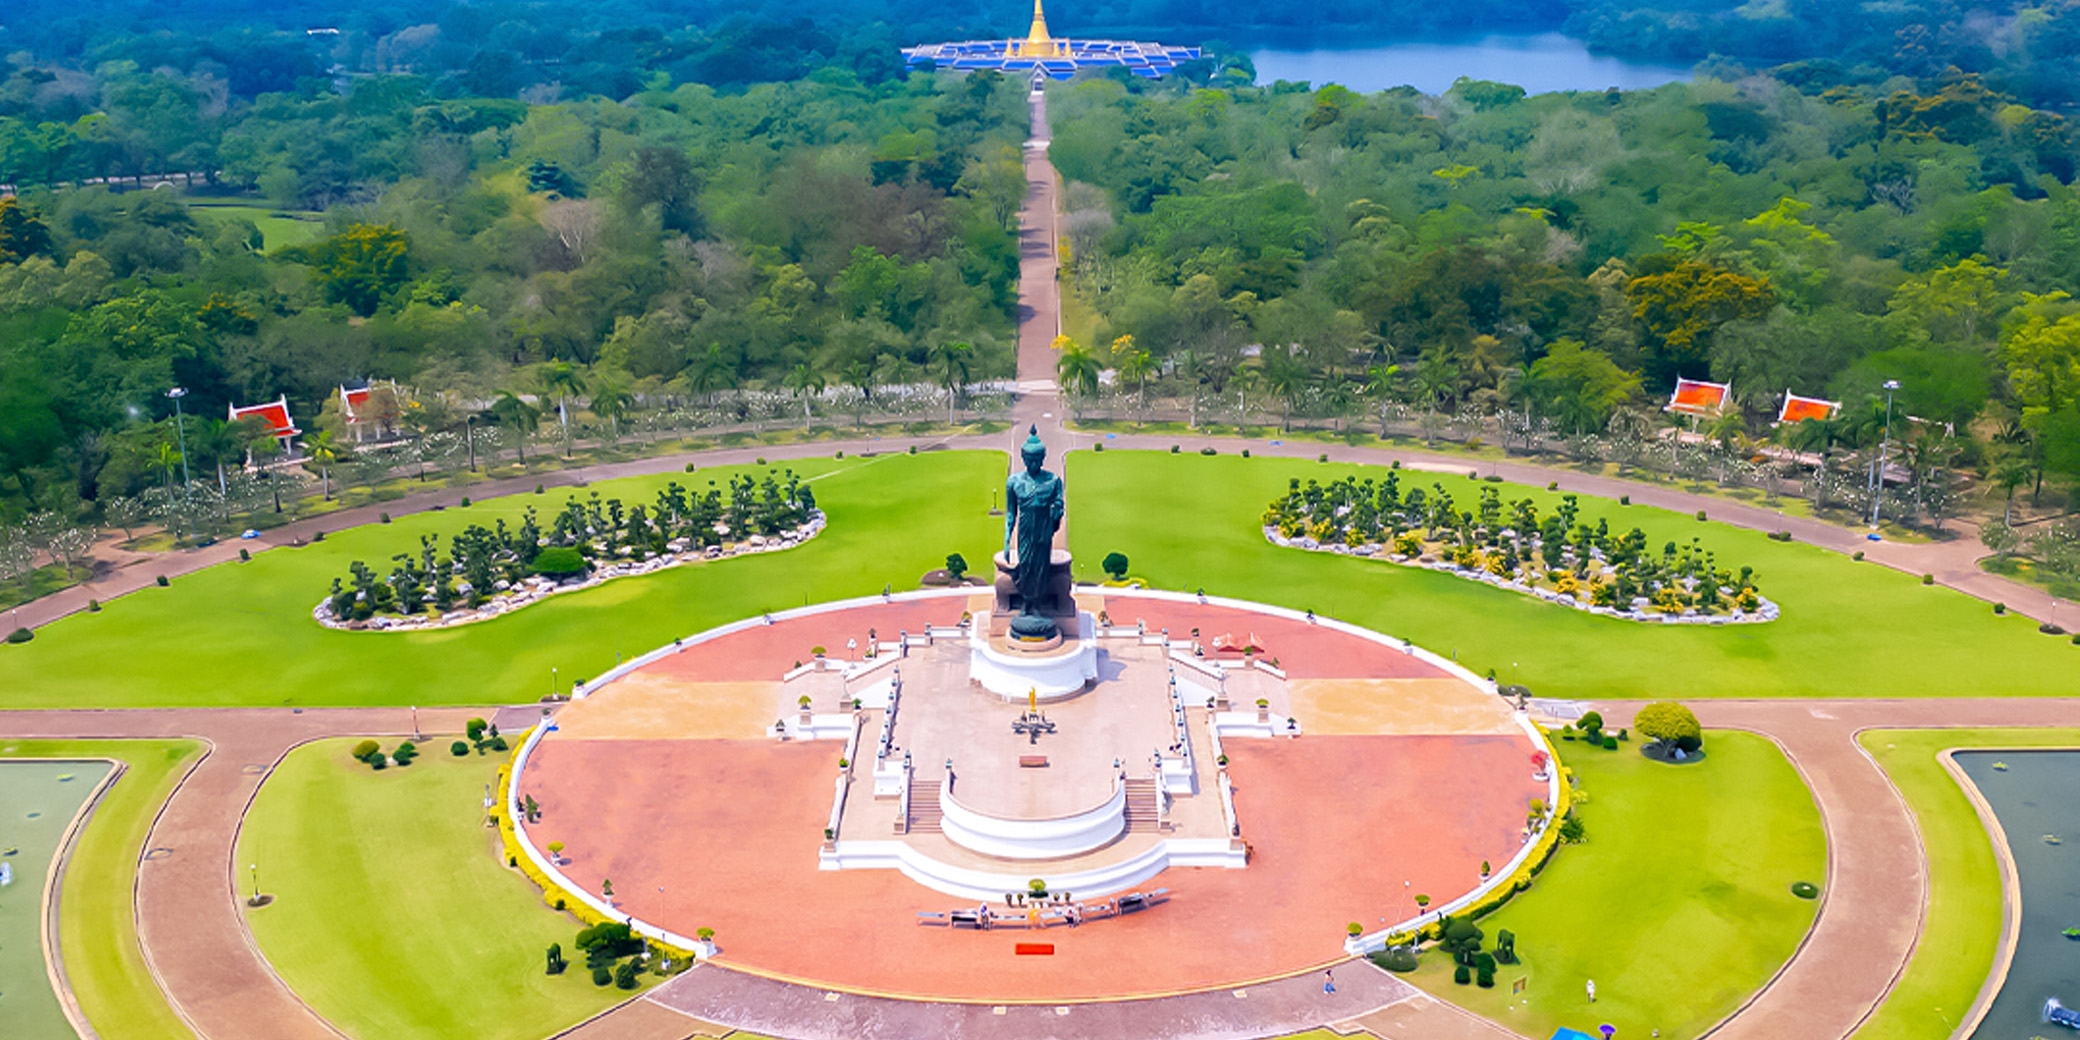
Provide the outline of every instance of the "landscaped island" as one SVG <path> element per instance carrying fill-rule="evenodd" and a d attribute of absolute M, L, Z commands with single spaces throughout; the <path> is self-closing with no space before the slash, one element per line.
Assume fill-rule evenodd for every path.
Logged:
<path fill-rule="evenodd" d="M 1474 511 L 1462 510 L 1442 484 L 1401 492 L 1398 472 L 1389 471 L 1383 481 L 1346 477 L 1324 484 L 1292 478 L 1286 495 L 1274 501 L 1262 516 L 1266 537 L 1277 545 L 1387 559 L 1454 573 L 1603 615 L 1638 620 L 1720 623 L 1775 620 L 1778 606 L 1760 596 L 1751 566 L 1729 571 L 1695 537 L 1687 543 L 1667 542 L 1658 555 L 1649 550 L 1645 534 L 1638 528 L 1614 537 L 1606 520 L 1578 523 L 1576 495 L 1566 495 L 1553 513 L 1544 516 L 1529 497 L 1505 504 L 1494 487 L 1480 487 Z"/>
<path fill-rule="evenodd" d="M 447 556 L 440 555 L 438 534 L 422 535 L 417 554 L 399 553 L 387 578 L 360 560 L 352 562 L 348 579 L 334 578 L 329 592 L 312 613 L 322 625 L 346 629 L 399 630 L 441 627 L 495 617 L 551 595 L 695 560 L 790 548 L 816 535 L 825 523 L 812 492 L 790 468 L 778 479 L 769 471 L 761 482 L 748 475 L 730 477 L 727 498 L 713 482 L 706 493 L 690 493 L 675 480 L 658 493 L 652 506 L 625 507 L 620 498 L 569 497 L 544 533 L 532 506 L 516 532 L 500 519 L 492 529 L 473 524 L 452 538 Z"/>

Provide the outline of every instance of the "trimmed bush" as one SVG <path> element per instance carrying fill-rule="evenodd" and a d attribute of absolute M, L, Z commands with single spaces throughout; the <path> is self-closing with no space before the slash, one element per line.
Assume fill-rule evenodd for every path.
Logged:
<path fill-rule="evenodd" d="M 251 556 L 250 551 L 242 547 L 239 551 L 239 558 L 241 562 L 250 562 Z"/>
<path fill-rule="evenodd" d="M 1606 750 L 1616 751 L 1618 747 L 1618 740 L 1615 736 L 1607 735 L 1603 737 L 1601 746 Z"/>
<path fill-rule="evenodd" d="M 1935 584 L 1935 578 L 1933 574 L 1925 573 L 1921 578 L 1921 584 L 1925 586 L 1931 586 Z"/>
<path fill-rule="evenodd" d="M 470 746 L 468 742 L 461 740 L 457 740 L 452 742 L 449 748 L 451 755 L 458 757 L 463 757 L 468 755 L 470 751 Z"/>
<path fill-rule="evenodd" d="M 1245 448 L 1240 451 L 1241 457 L 1246 458 L 1252 457 L 1249 449 Z"/>
<path fill-rule="evenodd" d="M 1180 445 L 1173 444 L 1170 450 L 1170 454 L 1178 454 L 1182 451 Z"/>
<path fill-rule="evenodd" d="M 534 493 L 538 495 L 544 493 L 544 485 L 538 482 L 535 486 Z"/>
<path fill-rule="evenodd" d="M 1558 491 L 1558 485 L 1557 481 L 1551 481 L 1547 486 L 1547 490 L 1550 492 Z"/>
<path fill-rule="evenodd" d="M 460 501 L 459 506 L 463 508 L 470 507 L 472 503 L 469 496 L 463 496 Z"/>
<path fill-rule="evenodd" d="M 2071 637 L 2071 642 L 2075 645 L 2080 645 L 2080 633 L 2076 633 Z"/>
<path fill-rule="evenodd" d="M 612 981 L 613 972 L 603 964 L 592 968 L 592 981 L 595 986 L 604 987 Z"/>
<path fill-rule="evenodd" d="M 1481 479 L 1489 483 L 1501 483 L 1505 481 L 1497 474 L 1491 474 Z"/>
<path fill-rule="evenodd" d="M 908 447 L 908 454 L 913 455 L 917 454 L 918 450 L 917 445 L 913 444 Z"/>
<path fill-rule="evenodd" d="M 387 511 L 379 513 L 379 522 L 382 524 L 390 524 L 392 521 L 389 513 Z"/>
<path fill-rule="evenodd" d="M 1102 568 L 1114 581 L 1123 580 L 1129 567 L 1129 559 L 1124 553 L 1112 552 L 1105 556 L 1101 563 Z"/>
<path fill-rule="evenodd" d="M 1630 506 L 1630 501 L 1629 494 L 1627 495 L 1621 495 L 1619 499 L 1619 504 L 1622 506 Z"/>
<path fill-rule="evenodd" d="M 1788 543 L 1792 541 L 1793 537 L 1790 531 L 1786 530 L 1779 530 L 1768 534 L 1767 537 L 1775 541 Z"/>
<path fill-rule="evenodd" d="M 155 577 L 155 584 L 162 588 L 170 586 L 170 579 L 165 575 L 162 574 Z"/>
<path fill-rule="evenodd" d="M 321 542 L 325 540 L 326 534 L 321 528 L 320 530 L 315 531 L 312 540 L 314 542 Z"/>
<path fill-rule="evenodd" d="M 2039 625 L 2039 631 L 2044 634 L 2056 636 L 2066 634 L 2066 630 L 2060 626 L 2049 622 L 2047 622 Z"/>
<path fill-rule="evenodd" d="M 1472 970 L 1466 965 L 1462 963 L 1455 966 L 1453 976 L 1454 984 L 1465 985 L 1472 981 Z"/>
<path fill-rule="evenodd" d="M 17 627 L 7 635 L 6 642 L 12 644 L 20 644 L 28 642 L 34 638 L 34 632 L 26 627 Z"/>
<path fill-rule="evenodd" d="M 364 739 L 356 744 L 352 750 L 352 756 L 358 760 L 366 761 L 380 751 L 380 745 L 374 739 Z"/>
<path fill-rule="evenodd" d="M 1993 605 L 1993 613 L 1997 615 L 2005 615 L 2007 612 L 2007 605 L 2003 602 L 1998 602 Z"/>
<path fill-rule="evenodd" d="M 1808 900 L 1815 899 L 1819 893 L 1818 887 L 1810 882 L 1801 880 L 1793 883 L 1790 887 L 1791 892 L 1798 898 Z"/>
<path fill-rule="evenodd" d="M 687 462 L 684 467 L 684 472 L 689 473 L 696 472 L 697 467 L 693 462 Z"/>
<path fill-rule="evenodd" d="M 1217 455 L 1217 450 L 1211 446 L 1205 446 L 1200 451 L 1201 456 L 1213 456 Z"/>
<path fill-rule="evenodd" d="M 1318 461 L 1324 463 L 1329 462 L 1328 455 L 1325 451 L 1319 455 Z"/>
<path fill-rule="evenodd" d="M 417 747 L 410 741 L 403 742 L 392 752 L 391 756 L 396 763 L 401 766 L 408 766 L 419 753 Z"/>
<path fill-rule="evenodd" d="M 546 954 L 546 973 L 551 976 L 561 974 L 567 966 L 560 943 L 551 943 L 548 948 Z"/>
<path fill-rule="evenodd" d="M 1695 513 L 1695 519 L 1699 521 L 1703 521 L 1707 520 L 1707 511 L 1700 509 Z"/>
<path fill-rule="evenodd" d="M 1103 452 L 1105 449 L 1105 445 L 1101 442 L 1097 442 L 1093 444 L 1092 449 L 1095 452 Z"/>
<path fill-rule="evenodd" d="M 90 599 L 87 608 L 88 612 L 100 612 L 102 608 L 98 599 Z"/>
<path fill-rule="evenodd" d="M 766 466 L 767 462 L 766 457 L 760 456 L 755 458 L 755 464 L 759 466 Z"/>
<path fill-rule="evenodd" d="M 1865 557 L 1865 552 L 1858 550 L 1852 554 L 1852 561 L 1861 562 Z"/>
<path fill-rule="evenodd" d="M 614 972 L 614 983 L 617 988 L 624 990 L 632 990 L 637 987 L 636 966 L 634 961 L 630 960 L 622 963 Z"/>
<path fill-rule="evenodd" d="M 1378 966 L 1391 972 L 1404 973 L 1416 970 L 1419 964 L 1418 953 L 1412 946 L 1398 945 L 1371 955 L 1370 959 Z"/>
<path fill-rule="evenodd" d="M 576 548 L 558 546 L 542 549 L 537 555 L 530 568 L 537 574 L 559 578 L 583 573 L 589 569 L 589 564 Z"/>

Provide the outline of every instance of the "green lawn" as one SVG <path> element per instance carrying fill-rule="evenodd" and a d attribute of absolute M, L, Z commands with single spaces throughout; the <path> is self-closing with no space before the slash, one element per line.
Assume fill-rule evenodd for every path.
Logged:
<path fill-rule="evenodd" d="M 1584 844 L 1562 847 L 1532 887 L 1481 922 L 1491 944 L 1500 929 L 1512 930 L 1523 965 L 1501 968 L 1493 990 L 1452 984 L 1448 959 L 1432 952 L 1412 978 L 1418 985 L 1530 1037 L 1549 1036 L 1561 1025 L 1591 1033 L 1599 1023 L 1614 1023 L 1620 1036 L 1644 1037 L 1654 1028 L 1667 1040 L 1691 1038 L 1732 1011 L 1787 961 L 1814 919 L 1818 904 L 1791 896 L 1788 885 L 1797 880 L 1825 881 L 1826 851 L 1818 810 L 1800 777 L 1781 753 L 1764 738 L 1743 733 L 1711 732 L 1704 762 L 1672 767 L 1646 759 L 1629 743 L 1613 753 L 1565 742 L 1557 744 L 1588 802 L 1577 810 L 1587 829 Z M 1597 984 L 1598 1002 L 1591 1008 L 1584 993 L 1589 979 Z M 1523 995 L 1511 995 L 1511 984 L 1519 977 L 1529 979 Z"/>
<path fill-rule="evenodd" d="M 78 838 L 62 885 L 60 935 L 68 980 L 91 1025 L 104 1037 L 180 1040 L 193 1036 L 175 1015 L 145 965 L 136 932 L 132 887 L 146 837 L 161 805 L 200 754 L 202 746 L 192 741 L 64 741 L 14 740 L 0 746 L 0 756 L 11 758 L 92 758 L 121 760 L 128 768 L 106 794 Z"/>
<path fill-rule="evenodd" d="M 1987 833 L 1969 799 L 1936 757 L 1943 749 L 1973 747 L 2080 747 L 2080 729 L 1972 729 L 1968 730 L 1868 730 L 1858 738 L 1888 774 L 1914 812 L 1929 863 L 1930 901 L 1918 951 L 1888 999 L 1856 1035 L 1857 1040 L 1946 1040 L 1968 1012 L 1993 965 L 2003 921 L 2001 873 Z"/>
<path fill-rule="evenodd" d="M 1975 696 L 2070 694 L 2080 648 L 2036 632 L 2034 623 L 2019 616 L 1996 616 L 1985 603 L 1884 567 L 1668 511 L 1583 497 L 1581 518 L 1608 517 L 1615 533 L 1641 526 L 1652 544 L 1700 537 L 1725 566 L 1754 565 L 1765 594 L 1783 606 L 1783 618 L 1773 623 L 1714 628 L 1652 625 L 1598 617 L 1459 578 L 1376 560 L 1360 560 L 1273 546 L 1261 536 L 1260 514 L 1292 477 L 1327 481 L 1353 472 L 1381 479 L 1384 468 L 1267 459 L 1133 452 L 1075 453 L 1069 466 L 1070 536 L 1082 579 L 1098 579 L 1097 561 L 1115 549 L 1130 556 L 1132 572 L 1160 587 L 1194 589 L 1310 609 L 1413 640 L 1483 672 L 1491 667 L 1544 695 L 1610 698 L 1693 697 L 1955 696 L 1957 676 L 1970 674 Z M 1473 506 L 1480 483 L 1460 476 L 1402 471 L 1402 488 L 1441 484 L 1464 509 Z M 1549 511 L 1561 496 L 1543 489 L 1499 484 L 1504 502 L 1529 495 Z"/>
<path fill-rule="evenodd" d="M 244 822 L 236 863 L 258 865 L 261 889 L 275 898 L 269 906 L 244 910 L 263 955 L 299 997 L 348 1034 L 363 1040 L 534 1040 L 583 1019 L 628 996 L 612 986 L 596 989 L 582 963 L 559 977 L 544 973 L 544 951 L 554 941 L 570 952 L 579 923 L 542 905 L 538 888 L 496 857 L 496 831 L 482 825 L 481 796 L 505 756 L 452 758 L 439 740 L 413 766 L 376 772 L 349 758 L 350 738 L 308 744 L 291 753 L 265 783 Z"/>
<path fill-rule="evenodd" d="M 553 598 L 497 620 L 436 632 L 401 634 L 332 631 L 315 624 L 309 612 L 355 558 L 387 571 L 390 555 L 415 550 L 422 533 L 457 531 L 469 523 L 517 522 L 526 506 L 554 513 L 568 492 L 516 496 L 343 532 L 306 548 L 270 550 L 245 563 L 219 566 L 112 601 L 100 613 L 75 615 L 42 628 L 32 643 L 0 648 L 0 708 L 260 704 L 326 705 L 495 703 L 532 700 L 550 691 L 552 667 L 565 685 L 682 636 L 760 612 L 894 588 L 909 589 L 954 550 L 981 561 L 1001 542 L 1001 520 L 986 515 L 1006 466 L 1001 453 L 946 453 L 795 461 L 796 472 L 817 475 L 813 487 L 830 524 L 818 538 L 794 550 L 684 566 Z M 591 490 L 645 504 L 671 478 L 703 491 L 731 470 L 601 482 Z"/>
<path fill-rule="evenodd" d="M 314 212 L 290 212 L 262 205 L 204 202 L 191 202 L 190 206 L 201 219 L 208 221 L 241 218 L 252 221 L 261 232 L 264 240 L 263 251 L 269 251 L 287 246 L 300 245 L 315 239 L 324 229 L 322 215 Z"/>

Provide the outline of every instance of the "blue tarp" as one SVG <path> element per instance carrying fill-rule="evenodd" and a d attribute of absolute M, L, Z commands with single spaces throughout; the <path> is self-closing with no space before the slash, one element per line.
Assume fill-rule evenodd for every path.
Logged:
<path fill-rule="evenodd" d="M 1599 1038 L 1590 1034 L 1567 1028 L 1560 1028 L 1550 1040 L 1599 1040 Z"/>

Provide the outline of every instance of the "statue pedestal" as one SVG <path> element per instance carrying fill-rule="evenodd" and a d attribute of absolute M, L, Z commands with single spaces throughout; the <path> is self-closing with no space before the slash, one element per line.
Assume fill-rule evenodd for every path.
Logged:
<path fill-rule="evenodd" d="M 1000 631 L 1003 623 L 993 614 L 988 625 L 974 625 L 970 637 L 970 677 L 985 689 L 1009 701 L 1023 701 L 1032 693 L 1042 701 L 1060 700 L 1080 692 L 1098 676 L 1098 648 L 1095 636 L 1095 618 L 1088 612 L 1078 612 L 1071 618 L 1060 619 L 1057 641 L 1037 647 L 1014 641 Z"/>
<path fill-rule="evenodd" d="M 1071 573 L 1072 554 L 1062 549 L 1053 549 L 1051 553 L 1046 594 L 1033 612 L 1043 616 L 1056 619 L 1058 628 L 1066 636 L 1074 627 L 1073 620 L 1076 614 Z M 993 588 L 995 595 L 989 631 L 993 635 L 1008 635 L 1011 621 L 1025 610 L 1026 605 L 1017 590 L 1013 578 L 1016 565 L 1010 553 L 1001 551 L 992 558 L 997 572 Z"/>

